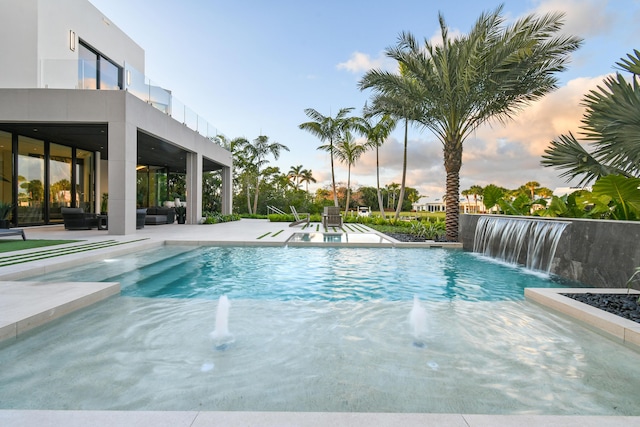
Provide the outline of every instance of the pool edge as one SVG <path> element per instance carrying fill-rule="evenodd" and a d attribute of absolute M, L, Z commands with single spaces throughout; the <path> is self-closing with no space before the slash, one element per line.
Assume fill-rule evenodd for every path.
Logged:
<path fill-rule="evenodd" d="M 619 343 L 640 353 L 640 324 L 562 295 L 564 293 L 593 293 L 616 294 L 625 294 L 629 293 L 640 296 L 640 291 L 623 289 L 599 288 L 525 288 L 525 299 L 534 302 L 554 311 L 561 313 L 590 327 Z"/>

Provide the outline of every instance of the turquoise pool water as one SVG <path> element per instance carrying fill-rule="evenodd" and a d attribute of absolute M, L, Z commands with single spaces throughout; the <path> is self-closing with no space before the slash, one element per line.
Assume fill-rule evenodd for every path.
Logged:
<path fill-rule="evenodd" d="M 439 249 L 285 248 L 178 247 L 166 246 L 142 256 L 128 256 L 46 276 L 43 280 L 120 280 L 124 293 L 0 345 L 0 408 L 30 409 L 145 410 L 308 411 L 409 412 L 499 414 L 640 415 L 636 392 L 640 389 L 640 355 L 561 316 L 523 300 L 522 289 L 527 286 L 558 286 L 564 284 L 514 267 L 488 262 L 469 253 Z M 227 295 L 230 302 L 227 325 L 234 339 L 220 348 L 209 335 L 217 328 L 218 297 Z M 414 316 L 414 294 L 419 297 L 420 316 Z"/>
<path fill-rule="evenodd" d="M 208 247 L 190 251 L 140 267 L 135 274 L 111 275 L 103 280 L 122 282 L 122 296 L 132 296 L 172 298 L 198 298 L 215 299 L 222 295 L 235 299 L 280 300 L 367 301 L 377 300 L 392 301 L 411 300 L 415 294 L 424 301 L 442 301 L 454 299 L 469 301 L 489 301 L 522 300 L 525 287 L 558 287 L 568 285 L 559 279 L 529 272 L 521 268 L 490 262 L 474 254 L 460 250 L 430 249 L 292 247 L 288 248 Z"/>

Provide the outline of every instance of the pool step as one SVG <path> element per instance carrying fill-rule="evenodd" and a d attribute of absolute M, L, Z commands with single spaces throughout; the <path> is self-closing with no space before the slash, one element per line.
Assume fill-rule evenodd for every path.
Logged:
<path fill-rule="evenodd" d="M 0 257 L 0 267 L 2 267 L 29 262 L 42 260 L 50 258 L 73 254 L 116 246 L 130 243 L 139 242 L 148 239 L 140 239 L 128 241 L 124 241 L 108 240 L 61 247 L 49 248 L 30 252 L 16 255 L 16 254 L 8 256 Z"/>

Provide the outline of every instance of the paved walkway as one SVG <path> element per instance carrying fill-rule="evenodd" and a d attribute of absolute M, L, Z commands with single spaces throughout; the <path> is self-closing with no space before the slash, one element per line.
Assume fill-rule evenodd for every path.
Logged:
<path fill-rule="evenodd" d="M 17 279 L 79 265 L 119 254 L 149 249 L 170 242 L 187 244 L 284 245 L 294 232 L 303 232 L 302 225 L 289 228 L 287 223 L 271 223 L 265 220 L 242 220 L 235 222 L 211 225 L 168 225 L 148 226 L 129 236 L 111 236 L 106 230 L 66 231 L 60 226 L 25 228 L 27 239 L 76 239 L 82 242 L 53 247 L 49 247 L 0 255 L 0 295 L 0 339 L 14 337 L 22 331 L 51 320 L 51 313 L 63 314 L 111 295 L 119 289 L 112 284 L 95 283 L 80 287 L 76 283 L 56 284 L 36 284 L 32 282 L 14 282 Z M 428 414 L 243 412 L 209 412 L 91 411 L 46 411 L 0 410 L 0 426 L 7 426 L 127 426 L 185 427 L 218 426 L 394 426 L 492 427 L 511 426 L 580 427 L 635 426 L 640 427 L 640 417 L 619 417 L 571 416 Z M 354 235 L 375 233 L 366 227 L 350 228 L 346 232 Z M 392 246 L 430 246 L 425 244 L 403 244 L 391 240 Z M 318 223 L 305 231 L 320 232 Z M 1 262 L 6 256 L 20 262 Z"/>

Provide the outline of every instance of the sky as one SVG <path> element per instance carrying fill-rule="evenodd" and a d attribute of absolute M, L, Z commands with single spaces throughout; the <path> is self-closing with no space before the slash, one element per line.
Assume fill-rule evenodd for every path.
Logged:
<path fill-rule="evenodd" d="M 329 186 L 331 178 L 329 154 L 316 149 L 322 142 L 297 126 L 309 120 L 303 111 L 310 107 L 325 115 L 334 115 L 342 108 L 352 107 L 358 116 L 372 92 L 358 90 L 358 83 L 366 71 L 373 68 L 393 70 L 398 66 L 384 55 L 385 49 L 396 44 L 400 32 L 410 32 L 420 40 L 435 40 L 439 31 L 438 14 L 442 13 L 452 35 L 468 32 L 482 12 L 491 11 L 503 3 L 503 15 L 508 23 L 527 14 L 560 11 L 566 14 L 563 32 L 584 38 L 584 44 L 573 55 L 566 71 L 557 75 L 560 88 L 526 108 L 507 124 L 493 122 L 477 129 L 464 143 L 460 185 L 462 190 L 474 185 L 494 184 L 512 189 L 534 180 L 551 189 L 577 184 L 559 177 L 560 171 L 540 166 L 541 155 L 552 140 L 571 131 L 577 134 L 584 110 L 580 103 L 586 93 L 601 84 L 606 75 L 615 72 L 615 63 L 640 46 L 640 0 L 507 0 L 502 3 L 479 0 L 367 0 L 326 0 L 313 2 L 302 0 L 89 0 L 145 50 L 146 75 L 212 124 L 229 139 L 243 137 L 252 140 L 262 135 L 289 148 L 277 160 L 270 158 L 269 166 L 278 166 L 284 174 L 297 164 L 311 170 L 317 182 L 309 190 Z M 429 130 L 413 127 L 409 129 L 408 148 L 407 185 L 417 189 L 422 196 L 441 197 L 445 192 L 445 175 L 441 144 Z M 380 150 L 381 185 L 402 182 L 403 127 L 399 126 Z M 369 151 L 353 166 L 351 172 L 352 186 L 375 186 L 375 151 Z M 336 181 L 347 183 L 347 167 L 336 163 Z"/>

